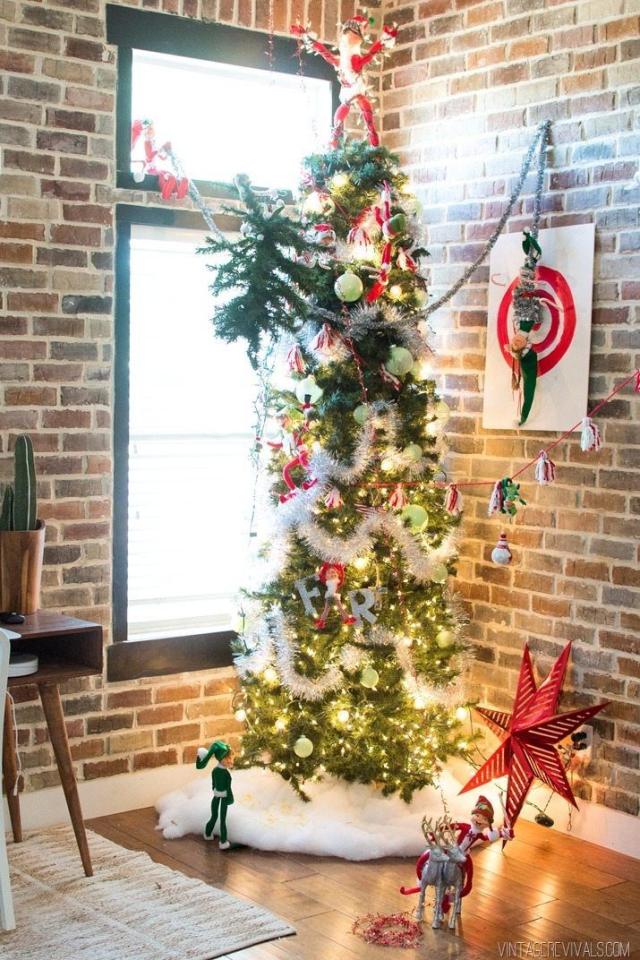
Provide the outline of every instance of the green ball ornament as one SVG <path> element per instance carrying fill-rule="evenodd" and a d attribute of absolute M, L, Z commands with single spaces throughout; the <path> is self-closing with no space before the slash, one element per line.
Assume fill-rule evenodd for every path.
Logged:
<path fill-rule="evenodd" d="M 360 278 L 356 274 L 351 271 L 347 271 L 335 280 L 334 289 L 337 297 L 341 300 L 349 303 L 357 301 L 361 296 L 363 292 L 363 284 Z"/>
<path fill-rule="evenodd" d="M 403 451 L 403 457 L 407 460 L 411 462 L 416 462 L 420 460 L 422 456 L 423 452 L 422 448 L 417 444 L 409 444 Z"/>
<path fill-rule="evenodd" d="M 407 522 L 413 533 L 417 533 L 424 529 L 428 521 L 428 514 L 424 507 L 418 504 L 409 504 L 402 509 L 401 518 Z"/>
<path fill-rule="evenodd" d="M 443 649 L 452 645 L 454 641 L 454 636 L 452 631 L 447 628 L 443 628 L 438 631 L 435 638 L 437 647 Z"/>
<path fill-rule="evenodd" d="M 295 741 L 293 748 L 295 754 L 301 758 L 306 758 L 310 756 L 314 748 L 313 742 L 305 736 L 301 736 Z"/>
<path fill-rule="evenodd" d="M 431 575 L 431 579 L 433 582 L 441 584 L 446 582 L 448 578 L 449 574 L 448 570 L 445 564 L 441 563 L 437 563 L 434 567 L 433 571 Z"/>
<path fill-rule="evenodd" d="M 448 421 L 451 414 L 449 406 L 442 400 L 437 403 L 435 408 L 435 412 L 437 419 L 444 422 Z"/>
<path fill-rule="evenodd" d="M 414 295 L 416 304 L 419 308 L 423 307 L 426 303 L 428 298 L 428 293 L 421 287 L 415 288 Z"/>
<path fill-rule="evenodd" d="M 368 418 L 369 414 L 369 408 L 367 404 L 360 404 L 353 412 L 353 416 L 355 420 L 358 424 L 363 425 Z"/>
<path fill-rule="evenodd" d="M 367 666 L 362 671 L 360 681 L 363 686 L 368 689 L 371 689 L 375 688 L 379 680 L 379 674 L 373 667 Z"/>
<path fill-rule="evenodd" d="M 388 359 L 385 365 L 389 373 L 396 376 L 403 376 L 409 373 L 413 368 L 415 361 L 410 351 L 403 347 L 397 346 L 392 346 L 390 350 Z"/>

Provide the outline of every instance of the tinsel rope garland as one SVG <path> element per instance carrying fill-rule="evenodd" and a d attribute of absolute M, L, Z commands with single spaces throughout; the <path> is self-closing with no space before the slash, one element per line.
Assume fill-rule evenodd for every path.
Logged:
<path fill-rule="evenodd" d="M 339 689 L 345 684 L 343 670 L 356 671 L 367 661 L 366 647 L 390 646 L 394 648 L 398 662 L 403 672 L 405 689 L 412 696 L 422 698 L 425 704 L 434 702 L 452 709 L 465 701 L 463 683 L 460 676 L 450 683 L 443 685 L 431 684 L 418 678 L 406 637 L 375 624 L 367 635 L 358 629 L 352 640 L 360 646 L 349 644 L 341 650 L 340 663 L 328 663 L 320 676 L 311 679 L 297 672 L 294 664 L 298 651 L 297 638 L 285 622 L 281 609 L 274 609 L 263 617 L 255 630 L 246 634 L 245 641 L 252 652 L 236 659 L 235 664 L 240 675 L 259 674 L 271 665 L 276 665 L 281 682 L 295 698 L 313 702 L 321 701 L 326 695 Z M 465 667 L 463 659 L 459 657 L 459 670 Z"/>
<path fill-rule="evenodd" d="M 546 149 L 549 143 L 551 120 L 545 120 L 539 126 L 536 134 L 523 160 L 519 176 L 506 208 L 498 222 L 497 226 L 474 262 L 466 269 L 458 280 L 437 300 L 422 311 L 422 315 L 426 319 L 437 310 L 452 299 L 459 289 L 466 284 L 491 251 L 502 232 L 522 191 L 523 186 L 532 164 L 536 148 L 539 148 L 537 176 L 534 205 L 534 220 L 537 212 L 539 224 L 539 215 L 546 163 Z"/>

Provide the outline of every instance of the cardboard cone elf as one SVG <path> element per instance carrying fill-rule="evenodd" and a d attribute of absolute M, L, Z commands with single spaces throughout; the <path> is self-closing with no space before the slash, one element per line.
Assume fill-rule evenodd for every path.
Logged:
<path fill-rule="evenodd" d="M 230 769 L 233 765 L 233 754 L 230 746 L 223 741 L 217 740 L 212 743 L 208 750 L 203 747 L 198 748 L 196 762 L 196 767 L 200 770 L 205 768 L 212 756 L 216 759 L 217 763 L 212 772 L 212 782 L 213 796 L 211 806 L 211 816 L 204 829 L 204 837 L 209 840 L 213 838 L 213 830 L 220 815 L 220 850 L 230 849 L 231 845 L 227 838 L 226 819 L 227 809 L 234 801 L 231 785 L 232 781 Z"/>

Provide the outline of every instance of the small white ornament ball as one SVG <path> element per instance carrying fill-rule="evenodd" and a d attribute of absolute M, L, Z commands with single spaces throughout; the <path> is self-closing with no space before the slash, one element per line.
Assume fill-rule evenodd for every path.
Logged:
<path fill-rule="evenodd" d="M 410 462 L 416 462 L 421 459 L 423 451 L 419 444 L 410 444 L 404 448 L 403 453 L 404 458 Z"/>
<path fill-rule="evenodd" d="M 454 640 L 453 632 L 447 628 L 441 628 L 436 635 L 436 645 L 442 649 L 446 648 L 452 645 Z"/>
<path fill-rule="evenodd" d="M 434 567 L 431 577 L 432 581 L 440 584 L 445 583 L 448 578 L 449 574 L 446 565 L 442 563 L 437 563 Z"/>
<path fill-rule="evenodd" d="M 295 741 L 293 748 L 295 754 L 301 758 L 306 758 L 310 756 L 314 748 L 313 742 L 307 736 L 301 736 Z"/>
<path fill-rule="evenodd" d="M 451 413 L 450 409 L 446 403 L 441 400 L 437 404 L 435 408 L 435 413 L 438 420 L 445 422 L 450 418 Z"/>
<path fill-rule="evenodd" d="M 356 274 L 351 271 L 347 271 L 335 280 L 334 289 L 337 297 L 341 300 L 349 303 L 357 301 L 362 296 L 363 290 L 363 284 L 361 280 Z"/>
<path fill-rule="evenodd" d="M 310 403 L 314 404 L 322 397 L 323 393 L 322 389 L 317 383 L 314 376 L 310 375 L 302 380 L 298 381 L 295 386 L 295 394 L 300 403 L 306 403 L 308 398 Z"/>
<path fill-rule="evenodd" d="M 373 667 L 367 666 L 362 670 L 361 677 L 361 683 L 365 688 L 370 689 L 375 688 L 379 680 L 379 674 Z"/>
<path fill-rule="evenodd" d="M 503 532 L 491 554 L 491 558 L 494 563 L 500 565 L 507 565 L 511 563 L 512 555 L 507 539 L 506 534 Z"/>
<path fill-rule="evenodd" d="M 235 719 L 239 722 L 244 722 L 247 716 L 246 711 L 242 708 L 235 711 Z"/>
<path fill-rule="evenodd" d="M 357 423 L 361 425 L 365 423 L 368 418 L 369 414 L 369 408 L 367 404 L 360 404 L 353 412 L 353 416 Z"/>
<path fill-rule="evenodd" d="M 346 723 L 349 719 L 350 715 L 348 709 L 342 709 L 338 712 L 337 717 L 338 721 L 342 723 Z"/>
<path fill-rule="evenodd" d="M 386 368 L 392 375 L 399 376 L 403 376 L 409 373 L 414 365 L 415 361 L 410 351 L 403 347 L 397 346 L 392 346 L 389 353 L 389 357 L 385 364 Z"/>

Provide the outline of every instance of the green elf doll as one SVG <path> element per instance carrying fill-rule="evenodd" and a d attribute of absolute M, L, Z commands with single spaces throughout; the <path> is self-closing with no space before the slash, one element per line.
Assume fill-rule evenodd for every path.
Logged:
<path fill-rule="evenodd" d="M 212 756 L 216 758 L 217 763 L 212 772 L 212 781 L 213 797 L 211 805 L 211 816 L 204 829 L 204 838 L 208 840 L 213 839 L 213 830 L 220 814 L 220 850 L 228 850 L 232 846 L 227 837 L 226 821 L 227 809 L 234 801 L 231 785 L 232 781 L 230 770 L 233 766 L 233 756 L 231 748 L 227 743 L 217 740 L 212 743 L 208 750 L 203 747 L 198 748 L 196 762 L 196 767 L 200 770 L 205 768 Z"/>

